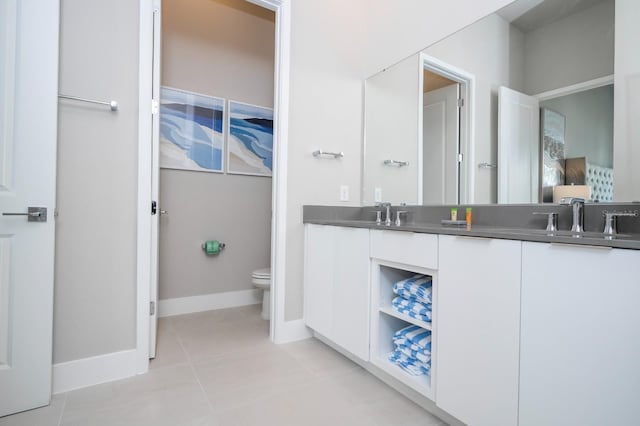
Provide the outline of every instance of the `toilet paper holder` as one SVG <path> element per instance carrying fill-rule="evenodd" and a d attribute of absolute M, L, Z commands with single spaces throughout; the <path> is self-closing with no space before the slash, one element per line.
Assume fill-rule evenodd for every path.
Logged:
<path fill-rule="evenodd" d="M 201 247 L 204 252 L 208 255 L 216 255 L 220 253 L 226 246 L 226 243 L 223 243 L 216 240 L 209 240 L 201 244 Z"/>

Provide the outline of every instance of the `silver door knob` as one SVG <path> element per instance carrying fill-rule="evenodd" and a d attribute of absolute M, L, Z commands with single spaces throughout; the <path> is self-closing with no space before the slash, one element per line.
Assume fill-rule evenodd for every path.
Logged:
<path fill-rule="evenodd" d="M 28 211 L 25 213 L 11 213 L 3 212 L 2 215 L 5 216 L 27 216 L 28 222 L 47 222 L 47 207 L 28 207 Z"/>

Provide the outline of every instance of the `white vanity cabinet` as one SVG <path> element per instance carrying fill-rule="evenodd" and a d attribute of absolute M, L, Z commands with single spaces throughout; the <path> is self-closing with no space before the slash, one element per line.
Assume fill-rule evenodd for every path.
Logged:
<path fill-rule="evenodd" d="M 518 379 L 520 316 L 521 242 L 505 240 L 439 235 L 439 282 L 437 298 L 437 364 L 434 364 L 436 375 L 436 405 L 467 424 L 475 426 L 515 426 L 518 420 Z M 536 425 L 547 425 L 543 422 Z"/>
<path fill-rule="evenodd" d="M 305 227 L 304 293 L 304 320 L 307 326 L 367 362 L 369 358 L 370 280 L 369 275 L 369 229 L 364 229 L 308 224 Z"/>
<path fill-rule="evenodd" d="M 640 251 L 582 246 L 523 242 L 520 393 L 519 426 L 589 425 L 632 425 L 640 422 L 640 311 Z"/>

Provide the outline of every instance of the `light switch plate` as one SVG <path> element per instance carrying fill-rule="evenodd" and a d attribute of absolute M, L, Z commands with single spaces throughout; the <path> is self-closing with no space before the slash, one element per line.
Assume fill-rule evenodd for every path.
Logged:
<path fill-rule="evenodd" d="M 349 201 L 349 188 L 347 185 L 344 185 L 340 186 L 340 201 Z"/>
<path fill-rule="evenodd" d="M 382 202 L 382 189 L 380 188 L 375 188 L 374 191 L 374 201 L 377 202 Z"/>

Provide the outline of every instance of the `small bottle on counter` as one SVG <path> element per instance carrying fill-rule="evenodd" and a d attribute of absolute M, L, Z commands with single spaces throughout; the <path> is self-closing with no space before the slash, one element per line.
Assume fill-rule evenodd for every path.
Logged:
<path fill-rule="evenodd" d="M 467 207 L 466 210 L 466 222 L 467 226 L 471 226 L 472 222 L 472 209 L 471 207 Z"/>
<path fill-rule="evenodd" d="M 457 208 L 451 208 L 451 221 L 457 221 Z"/>

